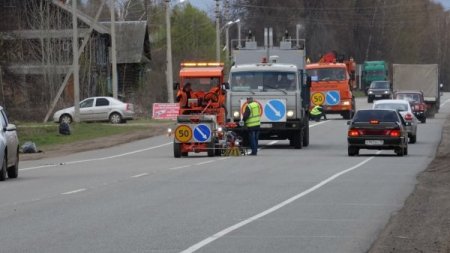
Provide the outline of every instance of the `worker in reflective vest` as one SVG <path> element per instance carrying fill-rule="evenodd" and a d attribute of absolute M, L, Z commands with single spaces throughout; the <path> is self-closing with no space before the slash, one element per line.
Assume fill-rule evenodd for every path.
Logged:
<path fill-rule="evenodd" d="M 310 112 L 311 120 L 315 120 L 315 121 L 319 122 L 321 117 L 323 116 L 326 121 L 326 115 L 323 111 L 323 108 L 319 105 L 315 105 Z"/>
<path fill-rule="evenodd" d="M 245 126 L 247 127 L 249 135 L 249 139 L 251 150 L 251 155 L 257 155 L 260 126 L 260 120 L 261 110 L 260 106 L 257 102 L 253 101 L 253 97 L 249 97 L 248 99 L 247 97 L 247 105 L 244 112 L 243 117 L 243 121 L 245 122 Z"/>
<path fill-rule="evenodd" d="M 187 108 L 189 107 L 188 100 L 191 98 L 195 98 L 191 88 L 191 83 L 187 82 L 183 87 L 183 89 L 182 90 L 178 90 L 176 101 L 178 101 L 180 105 L 180 108 Z"/>

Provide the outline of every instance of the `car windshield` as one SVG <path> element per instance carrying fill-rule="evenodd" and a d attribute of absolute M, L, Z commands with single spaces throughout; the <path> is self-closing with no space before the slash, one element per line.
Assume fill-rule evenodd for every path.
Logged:
<path fill-rule="evenodd" d="M 363 111 L 358 111 L 355 115 L 353 119 L 353 122 L 369 122 L 375 120 L 381 122 L 399 122 L 399 118 L 396 112 L 395 111 L 387 110 L 361 110 Z"/>
<path fill-rule="evenodd" d="M 343 68 L 320 68 L 316 69 L 308 69 L 306 73 L 310 76 L 312 81 L 339 81 L 346 80 L 346 70 Z"/>
<path fill-rule="evenodd" d="M 385 71 L 383 70 L 368 70 L 367 72 L 366 70 L 366 75 L 370 77 L 383 76 L 385 75 Z"/>
<path fill-rule="evenodd" d="M 398 103 L 379 103 L 374 105 L 374 109 L 390 109 L 400 111 L 408 111 L 408 106 L 406 104 Z"/>
<path fill-rule="evenodd" d="M 402 94 L 397 94 L 396 97 L 398 99 L 407 100 L 405 101 L 414 102 L 421 102 L 420 97 L 420 95 L 418 94 L 404 93 L 400 93 Z"/>
<path fill-rule="evenodd" d="M 372 82 L 370 86 L 371 89 L 389 89 L 389 83 L 387 82 Z"/>
<path fill-rule="evenodd" d="M 230 82 L 231 90 L 234 91 L 257 91 L 280 90 L 297 90 L 297 81 L 296 72 L 276 71 L 247 71 L 245 72 L 235 72 L 231 74 Z"/>
<path fill-rule="evenodd" d="M 184 86 L 186 83 L 190 83 L 191 85 L 191 89 L 194 91 L 202 91 L 207 92 L 211 90 L 211 88 L 216 86 L 220 83 L 220 79 L 217 77 L 207 77 L 203 78 L 184 78 L 183 83 Z"/>

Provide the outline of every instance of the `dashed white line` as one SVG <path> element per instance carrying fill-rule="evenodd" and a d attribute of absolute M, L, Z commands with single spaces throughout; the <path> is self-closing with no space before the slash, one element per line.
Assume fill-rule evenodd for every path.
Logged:
<path fill-rule="evenodd" d="M 65 195 L 74 194 L 82 192 L 87 190 L 86 188 L 83 188 L 75 190 L 62 193 L 60 194 Z"/>
<path fill-rule="evenodd" d="M 201 163 L 197 163 L 194 165 L 202 165 L 211 163 L 215 161 L 216 160 L 207 160 L 209 161 L 199 162 Z"/>
<path fill-rule="evenodd" d="M 184 250 L 179 253 L 193 253 L 216 240 L 244 226 L 265 216 L 274 212 L 295 201 L 315 191 L 339 177 L 356 169 L 360 167 L 368 162 L 374 158 L 374 156 L 366 159 L 352 167 L 344 170 L 333 175 L 324 180 L 310 188 L 282 202 L 264 211 L 249 218 L 227 228 L 193 245 L 185 250 Z M 380 150 L 375 154 L 380 154 L 381 152 Z"/>
<path fill-rule="evenodd" d="M 193 165 L 183 165 L 185 166 L 181 166 L 169 168 L 169 170 L 177 170 L 190 167 Z"/>
<path fill-rule="evenodd" d="M 63 163 L 58 163 L 46 165 L 32 167 L 19 169 L 21 171 L 25 171 L 34 170 L 42 168 L 56 167 L 57 166 L 64 165 L 68 165 L 82 163 L 95 161 L 106 160 L 121 157 L 138 153 L 163 147 L 172 144 L 172 142 L 168 142 L 170 143 L 165 143 L 160 145 L 154 146 L 147 148 L 136 150 L 129 152 L 124 153 L 111 156 L 81 160 L 71 161 Z"/>
<path fill-rule="evenodd" d="M 141 174 L 136 175 L 130 177 L 132 178 L 137 178 L 149 175 L 148 173 L 143 173 Z"/>

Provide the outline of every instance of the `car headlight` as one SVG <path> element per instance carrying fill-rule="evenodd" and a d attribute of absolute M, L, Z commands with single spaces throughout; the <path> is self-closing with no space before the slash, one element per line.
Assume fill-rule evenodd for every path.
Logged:
<path fill-rule="evenodd" d="M 218 127 L 217 130 L 218 132 L 222 132 L 223 130 L 223 128 L 222 127 Z"/>
<path fill-rule="evenodd" d="M 234 118 L 239 118 L 240 114 L 238 111 L 234 111 L 233 114 Z"/>
<path fill-rule="evenodd" d="M 368 91 L 368 94 L 373 94 L 373 91 Z"/>
<path fill-rule="evenodd" d="M 286 113 L 287 117 L 293 117 L 294 115 L 294 111 L 291 110 L 287 111 L 287 115 Z"/>
<path fill-rule="evenodd" d="M 347 106 L 351 104 L 350 101 L 345 101 L 341 104 Z"/>
<path fill-rule="evenodd" d="M 388 91 L 384 91 L 385 94 L 388 94 L 390 92 Z"/>

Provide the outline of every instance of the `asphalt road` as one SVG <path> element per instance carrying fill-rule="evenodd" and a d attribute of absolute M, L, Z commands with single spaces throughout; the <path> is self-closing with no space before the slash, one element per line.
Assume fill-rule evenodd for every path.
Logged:
<path fill-rule="evenodd" d="M 286 141 L 273 142 L 265 141 L 262 149 L 257 157 L 245 157 L 211 158 L 200 156 L 177 159 L 173 158 L 171 139 L 161 136 L 111 148 L 51 159 L 21 162 L 19 179 L 0 182 L 0 252 L 300 252 L 365 252 L 392 215 L 401 208 L 405 199 L 412 191 L 416 182 L 415 176 L 432 160 L 439 141 L 444 120 L 450 112 L 450 94 L 444 94 L 442 110 L 436 117 L 419 126 L 417 144 L 409 144 L 409 156 L 397 158 L 393 151 L 362 151 L 359 157 L 348 157 L 346 142 L 347 125 L 345 120 L 330 116 L 331 120 L 311 124 L 311 145 L 299 151 L 289 148 Z M 358 102 L 358 108 L 370 107 L 361 98 Z"/>

